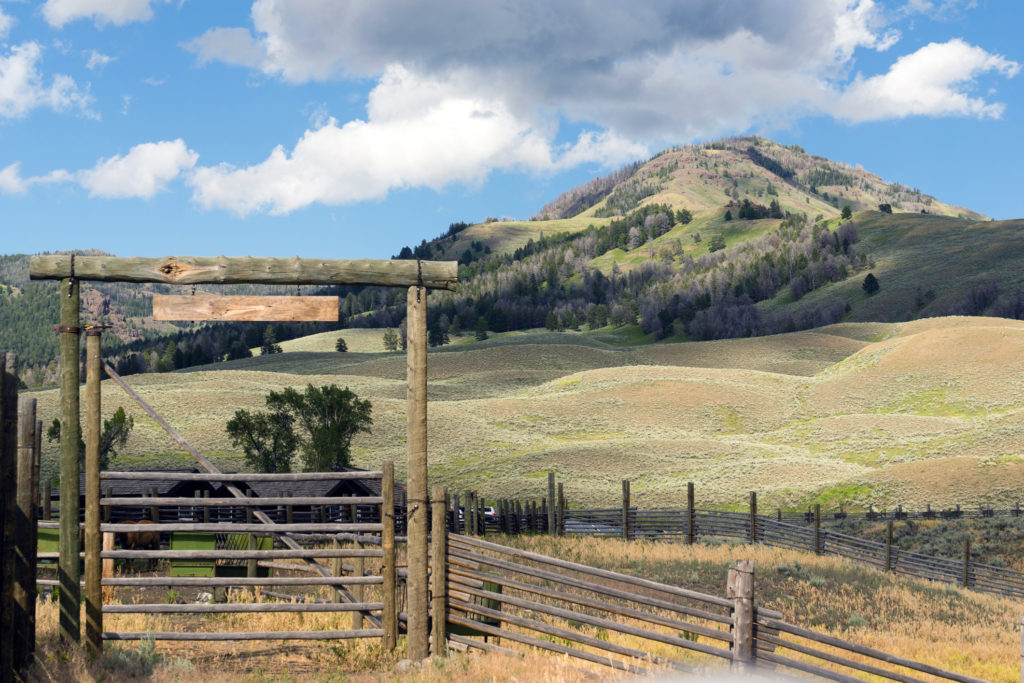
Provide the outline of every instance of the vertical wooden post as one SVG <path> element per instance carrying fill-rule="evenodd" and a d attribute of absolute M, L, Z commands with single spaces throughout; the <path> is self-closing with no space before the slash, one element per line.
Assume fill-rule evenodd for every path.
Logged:
<path fill-rule="evenodd" d="M 485 512 L 486 502 L 486 498 L 481 497 L 478 503 L 480 510 L 480 514 L 478 532 L 481 537 L 486 536 L 487 526 L 487 517 Z"/>
<path fill-rule="evenodd" d="M 33 510 L 36 515 L 40 505 L 40 492 L 39 485 L 41 466 L 41 455 L 42 421 L 37 419 L 35 424 L 34 437 L 34 462 L 31 489 L 33 496 Z M 29 639 L 33 646 L 33 650 L 28 657 L 34 656 L 36 637 L 36 616 L 34 607 L 29 614 Z M 33 522 L 30 527 L 30 546 L 35 552 L 38 548 L 38 528 L 37 523 Z M 33 553 L 32 577 L 36 577 L 36 557 Z M 37 596 L 37 587 L 33 581 L 32 589 Z M 49 507 L 49 499 L 45 504 Z"/>
<path fill-rule="evenodd" d="M 687 529 L 686 540 L 687 544 L 693 544 L 695 541 L 695 522 L 694 518 L 695 502 L 694 482 L 688 482 L 687 487 Z"/>
<path fill-rule="evenodd" d="M 548 533 L 553 536 L 556 535 L 556 520 L 555 516 L 556 510 L 555 495 L 556 491 L 555 482 L 555 475 L 553 471 L 549 471 L 548 476 L 547 516 L 548 526 Z"/>
<path fill-rule="evenodd" d="M 559 482 L 557 486 L 558 509 L 557 512 L 557 536 L 564 536 L 565 524 L 565 512 L 566 504 L 562 482 Z"/>
<path fill-rule="evenodd" d="M 387 460 L 382 463 L 383 474 L 381 486 L 382 494 L 381 520 L 383 528 L 381 537 L 383 557 L 382 561 L 383 599 L 384 607 L 382 617 L 384 651 L 392 651 L 396 648 L 398 631 L 397 618 L 397 579 L 394 516 L 395 507 L 394 494 L 394 466 L 392 461 Z"/>
<path fill-rule="evenodd" d="M 16 502 L 14 564 L 15 569 L 13 595 L 15 621 L 13 639 L 14 668 L 21 671 L 30 662 L 35 645 L 34 632 L 34 623 L 36 596 L 36 564 L 37 550 L 34 531 L 37 527 L 36 491 L 33 487 L 35 456 L 36 399 L 21 397 L 18 402 L 16 474 Z"/>
<path fill-rule="evenodd" d="M 43 499 L 41 502 L 42 512 L 42 517 L 44 521 L 50 521 L 52 518 L 52 495 L 51 482 L 48 478 L 44 485 L 44 490 L 42 495 Z"/>
<path fill-rule="evenodd" d="M 0 352 L 0 680 L 13 680 L 15 667 L 14 630 L 16 624 L 14 595 L 15 573 L 15 536 L 16 528 L 17 412 L 16 354 Z"/>
<path fill-rule="evenodd" d="M 964 537 L 962 578 L 961 585 L 965 588 L 969 587 L 969 574 L 970 564 L 971 548 L 970 537 Z"/>
<path fill-rule="evenodd" d="M 625 479 L 622 482 L 622 527 L 621 531 L 623 540 L 627 541 L 631 540 L 630 520 L 629 516 L 630 504 L 630 481 Z"/>
<path fill-rule="evenodd" d="M 60 474 L 59 555 L 59 631 L 61 640 L 78 644 L 81 632 L 80 611 L 81 600 L 80 583 L 80 505 L 79 501 L 80 483 L 79 439 L 80 431 L 80 402 L 79 393 L 80 377 L 79 354 L 80 343 L 79 282 L 73 278 L 64 278 L 59 285 L 60 314 L 61 416 L 60 440 L 61 460 Z"/>
<path fill-rule="evenodd" d="M 757 539 L 756 522 L 757 524 L 757 495 L 755 491 L 750 491 L 749 496 L 749 540 L 751 544 L 756 543 Z"/>
<path fill-rule="evenodd" d="M 101 563 L 102 573 L 102 578 L 114 578 L 115 560 L 111 559 L 102 559 Z M 115 542 L 115 534 L 111 532 L 104 532 L 102 535 L 102 551 L 113 551 Z M 107 601 L 112 600 L 114 588 L 109 586 L 102 589 L 102 598 Z"/>
<path fill-rule="evenodd" d="M 728 572 L 727 597 L 734 599 L 732 615 L 732 635 L 733 639 L 732 660 L 734 669 L 743 670 L 754 657 L 753 638 L 753 626 L 754 562 L 749 560 L 739 560 Z"/>
<path fill-rule="evenodd" d="M 353 576 L 362 577 L 365 575 L 365 559 L 361 557 L 352 558 Z M 357 630 L 363 628 L 364 612 L 354 611 L 351 614 L 351 628 Z M 365 586 L 358 584 L 350 586 L 350 590 L 358 602 L 364 602 L 366 597 Z M 338 558 L 338 569 L 335 573 L 336 577 L 342 574 L 341 558 Z M 361 542 L 357 540 L 352 546 L 356 549 L 360 549 L 363 547 Z M 336 543 L 336 548 L 341 545 Z"/>
<path fill-rule="evenodd" d="M 893 531 L 893 521 L 889 520 L 887 524 L 886 544 L 885 555 L 885 572 L 892 572 L 892 553 Z"/>
<path fill-rule="evenodd" d="M 515 501 L 516 529 L 517 534 L 522 534 L 525 530 L 525 526 L 523 518 L 523 508 L 522 503 L 519 499 Z"/>
<path fill-rule="evenodd" d="M 150 515 L 150 519 L 155 523 L 159 523 L 160 519 L 160 510 L 159 506 L 151 505 L 149 511 Z M 149 497 L 153 498 L 157 497 L 158 493 L 158 487 L 151 487 L 149 490 Z"/>
<path fill-rule="evenodd" d="M 211 511 L 209 505 L 203 505 L 203 523 L 210 523 L 210 515 Z M 210 490 L 203 490 L 203 499 L 209 499 L 210 495 Z"/>
<path fill-rule="evenodd" d="M 256 577 L 258 573 L 258 560 L 254 558 L 247 561 L 247 577 L 252 578 Z M 258 549 L 256 536 L 251 533 L 247 534 L 247 547 L 250 551 Z M 245 506 L 245 518 L 247 524 L 253 524 L 252 506 Z M 252 498 L 252 493 L 251 489 L 246 489 L 246 498 Z"/>
<path fill-rule="evenodd" d="M 407 296 L 407 455 L 408 459 L 407 476 L 407 561 L 408 565 L 407 626 L 407 657 L 416 663 L 428 656 L 427 553 L 427 507 L 427 409 L 426 396 L 427 342 L 426 327 L 427 289 L 418 287 L 410 287 Z"/>
<path fill-rule="evenodd" d="M 477 535 L 477 528 L 479 520 L 479 513 L 477 501 L 477 496 L 475 492 L 468 492 L 467 511 L 469 511 L 469 515 L 467 518 L 468 523 L 466 533 L 473 536 Z"/>
<path fill-rule="evenodd" d="M 452 527 L 455 534 L 462 534 L 462 523 L 460 520 L 460 495 L 456 493 L 452 495 L 453 507 L 453 522 Z"/>
<path fill-rule="evenodd" d="M 294 513 L 293 506 L 289 504 L 285 506 L 285 520 L 287 524 L 294 524 Z M 285 498 L 292 498 L 292 492 L 290 491 L 285 491 Z"/>
<path fill-rule="evenodd" d="M 445 522 L 446 504 L 446 489 L 442 486 L 434 486 L 433 493 L 432 555 L 432 637 L 433 643 L 432 654 L 436 657 L 445 655 L 447 651 L 447 638 L 446 631 L 448 591 L 447 586 L 447 531 Z M 456 529 L 458 522 L 458 495 L 455 495 Z"/>
<path fill-rule="evenodd" d="M 100 476 L 101 394 L 101 343 L 100 329 L 86 331 L 86 406 L 85 435 L 85 527 L 84 532 L 86 621 L 85 628 L 87 652 L 92 659 L 102 654 L 102 606 L 100 554 L 101 548 L 100 525 Z"/>
<path fill-rule="evenodd" d="M 814 524 L 813 549 L 816 554 L 821 554 L 822 548 L 820 538 L 820 523 L 821 519 L 820 510 L 820 504 L 814 504 L 813 522 Z"/>

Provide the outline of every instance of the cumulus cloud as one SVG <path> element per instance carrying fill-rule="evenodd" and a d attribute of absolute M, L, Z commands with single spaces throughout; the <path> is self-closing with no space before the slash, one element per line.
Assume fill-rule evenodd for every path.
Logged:
<path fill-rule="evenodd" d="M 196 201 L 207 208 L 222 208 L 243 215 L 256 211 L 284 214 L 317 202 L 336 204 L 383 198 L 392 189 L 415 187 L 441 188 L 452 182 L 479 183 L 491 169 L 548 169 L 554 166 L 547 136 L 511 114 L 501 102 L 459 95 L 449 83 L 422 80 L 398 66 L 388 68 L 369 98 L 367 120 L 356 120 L 340 125 L 332 118 L 319 128 L 307 131 L 290 152 L 278 145 L 262 163 L 244 169 L 226 165 L 196 168 L 189 179 Z"/>
<path fill-rule="evenodd" d="M 88 57 L 86 64 L 86 68 L 90 70 L 95 70 L 103 67 L 115 59 L 110 56 L 102 54 L 95 50 L 91 50 L 86 53 Z"/>
<path fill-rule="evenodd" d="M 0 170 L 0 191 L 9 194 L 22 194 L 26 192 L 28 186 L 24 179 L 20 175 L 20 163 L 13 163 Z"/>
<path fill-rule="evenodd" d="M 108 198 L 138 198 L 149 199 L 166 188 L 169 183 L 194 167 L 198 159 L 198 154 L 187 147 L 182 139 L 138 144 L 131 148 L 127 154 L 100 159 L 93 167 L 73 172 L 59 169 L 40 176 L 21 177 L 19 162 L 0 170 L 0 192 L 15 194 L 24 193 L 31 186 L 41 184 L 74 183 L 89 191 L 90 196 Z"/>
<path fill-rule="evenodd" d="M 92 168 L 75 173 L 75 180 L 93 196 L 108 198 L 151 198 L 184 171 L 192 169 L 198 159 L 198 154 L 187 147 L 182 139 L 135 145 L 125 156 L 117 155 L 100 161 Z"/>
<path fill-rule="evenodd" d="M 245 214 L 261 210 L 281 215 L 316 202 L 335 204 L 380 198 L 396 188 L 442 187 L 452 182 L 474 182 L 496 169 L 558 170 L 586 163 L 614 165 L 646 155 L 651 146 L 780 125 L 806 114 L 837 116 L 852 121 L 913 115 L 997 116 L 1002 106 L 967 94 L 975 75 L 989 70 L 1012 77 L 1017 64 L 955 40 L 944 50 L 924 50 L 899 58 L 888 75 L 849 77 L 857 49 L 890 50 L 901 40 L 891 18 L 938 10 L 923 0 L 889 13 L 873 0 L 692 0 L 686 3 L 633 4 L 535 0 L 498 4 L 443 0 L 421 5 L 323 0 L 255 0 L 251 28 L 214 28 L 183 45 L 202 65 L 214 61 L 250 68 L 292 84 L 348 78 L 379 78 L 368 99 L 366 120 L 317 122 L 290 150 L 278 145 L 262 163 L 240 169 L 227 164 L 196 169 L 190 177 L 197 203 Z M 553 143 L 563 119 L 589 126 L 572 145 Z M 873 98 L 884 105 L 871 110 Z"/>
<path fill-rule="evenodd" d="M 4 13 L 1 6 L 0 9 L 0 40 L 6 39 L 15 22 L 14 18 Z"/>
<path fill-rule="evenodd" d="M 83 90 L 68 76 L 59 74 L 54 77 L 49 85 L 44 84 L 42 76 L 37 67 L 42 55 L 42 50 L 38 43 L 29 41 L 11 48 L 7 56 L 0 55 L 0 118 L 19 118 L 39 107 L 48 107 L 57 111 L 76 109 L 88 116 L 96 116 L 89 109 L 92 99 L 87 90 Z"/>
<path fill-rule="evenodd" d="M 1019 71 L 1021 65 L 956 39 L 945 43 L 931 43 L 908 55 L 899 58 L 885 74 L 866 78 L 858 76 L 842 95 L 837 110 L 838 115 L 855 122 L 920 115 L 935 116 L 947 115 L 972 116 L 979 118 L 1001 118 L 1005 105 L 969 95 L 967 89 L 976 77 L 987 72 L 995 72 L 1006 77 L 1014 77 Z"/>
<path fill-rule="evenodd" d="M 97 26 L 113 24 L 118 26 L 134 22 L 147 21 L 152 18 L 152 0 L 46 0 L 42 8 L 42 13 L 46 21 L 52 26 L 58 28 L 76 20 L 92 18 Z"/>

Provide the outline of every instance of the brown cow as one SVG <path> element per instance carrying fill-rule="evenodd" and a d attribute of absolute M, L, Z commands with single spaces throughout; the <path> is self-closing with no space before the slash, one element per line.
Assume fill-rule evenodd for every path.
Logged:
<path fill-rule="evenodd" d="M 123 532 L 116 534 L 119 538 L 122 549 L 129 550 L 141 550 L 145 549 L 154 550 L 160 550 L 160 536 L 159 532 L 153 531 L 139 531 L 137 532 Z M 135 522 L 122 522 L 125 524 L 133 524 L 144 525 L 155 524 L 150 520 L 143 519 Z M 155 564 L 155 560 L 148 560 L 148 566 L 151 570 Z"/>

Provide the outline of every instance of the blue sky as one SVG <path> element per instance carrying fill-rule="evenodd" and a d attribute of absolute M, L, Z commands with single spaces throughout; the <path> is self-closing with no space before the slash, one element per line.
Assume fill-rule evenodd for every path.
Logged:
<path fill-rule="evenodd" d="M 1022 217 L 1017 163 L 1024 155 L 1020 28 L 1024 23 L 1020 0 L 704 0 L 640 3 L 528 0 L 511 3 L 289 0 L 199 2 L 195 0 L 0 0 L 0 252 L 99 248 L 122 255 L 236 255 L 383 258 L 444 231 L 451 221 L 507 216 L 526 219 L 563 190 L 668 146 L 754 132 L 867 170 L 999 219 Z"/>

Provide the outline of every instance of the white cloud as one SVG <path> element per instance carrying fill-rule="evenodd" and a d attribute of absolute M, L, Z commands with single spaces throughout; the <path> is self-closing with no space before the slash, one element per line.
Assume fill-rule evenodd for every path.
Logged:
<path fill-rule="evenodd" d="M 68 76 L 59 74 L 54 76 L 50 85 L 45 85 L 37 66 L 42 54 L 40 46 L 34 42 L 26 42 L 12 48 L 7 56 L 0 55 L 0 118 L 18 118 L 39 107 L 48 107 L 58 111 L 77 109 L 87 116 L 96 117 L 89 109 L 92 99 L 87 90 L 83 90 Z"/>
<path fill-rule="evenodd" d="M 22 194 L 26 192 L 28 185 L 20 174 L 20 164 L 16 162 L 0 170 L 0 192 L 11 194 Z"/>
<path fill-rule="evenodd" d="M 81 19 L 92 18 L 98 27 L 109 23 L 119 26 L 127 23 L 148 21 L 153 15 L 151 4 L 152 0 L 47 0 L 41 10 L 45 19 L 52 27 L 61 28 L 66 24 Z"/>
<path fill-rule="evenodd" d="M 855 122 L 919 115 L 934 116 L 952 115 L 982 118 L 1001 118 L 1005 105 L 986 101 L 980 97 L 971 97 L 967 90 L 977 76 L 989 72 L 995 72 L 1006 77 L 1013 77 L 1020 71 L 1020 64 L 956 39 L 945 43 L 931 43 L 908 55 L 899 58 L 886 74 L 865 78 L 858 76 L 842 95 L 835 111 L 836 115 Z"/>
<path fill-rule="evenodd" d="M 4 13 L 1 6 L 0 9 L 0 40 L 6 39 L 15 22 L 14 18 Z"/>
<path fill-rule="evenodd" d="M 198 37 L 181 45 L 184 49 L 195 54 L 200 65 L 215 61 L 221 61 L 228 64 L 247 67 L 257 67 L 262 63 L 264 56 L 262 47 L 252 36 L 248 29 L 240 28 L 213 28 Z"/>
<path fill-rule="evenodd" d="M 86 68 L 90 70 L 95 70 L 103 67 L 115 59 L 110 56 L 102 54 L 95 50 L 91 50 L 86 53 L 88 57 L 86 64 Z"/>
<path fill-rule="evenodd" d="M 74 174 L 74 179 L 93 196 L 108 198 L 151 198 L 184 171 L 191 170 L 198 159 L 198 154 L 187 147 L 182 139 L 135 145 L 125 156 L 118 155 L 99 160 L 94 167 Z"/>
<path fill-rule="evenodd" d="M 282 215 L 316 202 L 335 204 L 382 198 L 392 189 L 415 187 L 441 188 L 452 182 L 480 183 L 490 170 L 500 168 L 552 169 L 548 139 L 525 122 L 516 118 L 499 102 L 461 96 L 447 83 L 420 80 L 399 66 L 388 69 L 370 96 L 367 121 L 355 120 L 339 126 L 333 119 L 318 129 L 306 131 L 290 153 L 278 145 L 262 163 L 241 169 L 225 164 L 194 169 L 189 182 L 194 188 L 194 199 L 206 208 L 222 208 L 244 215 L 258 210 Z"/>

